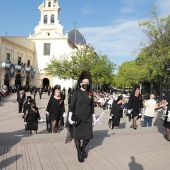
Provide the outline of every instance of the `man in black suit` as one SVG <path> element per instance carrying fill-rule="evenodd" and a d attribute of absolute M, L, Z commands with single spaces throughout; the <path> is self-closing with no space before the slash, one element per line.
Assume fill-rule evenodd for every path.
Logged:
<path fill-rule="evenodd" d="M 38 89 L 39 93 L 39 94 L 40 100 L 43 93 L 43 89 L 40 85 L 39 91 Z"/>
<path fill-rule="evenodd" d="M 20 89 L 19 93 L 17 95 L 17 99 L 18 105 L 19 113 L 22 113 L 22 109 L 24 101 L 25 101 L 26 95 L 24 91 L 25 90 Z"/>

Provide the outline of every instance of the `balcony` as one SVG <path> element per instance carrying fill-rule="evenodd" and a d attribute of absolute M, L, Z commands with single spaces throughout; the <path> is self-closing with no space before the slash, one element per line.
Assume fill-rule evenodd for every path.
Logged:
<path fill-rule="evenodd" d="M 9 62 L 2 62 L 2 68 L 10 68 L 10 64 L 13 64 Z M 21 70 L 21 67 L 24 65 L 20 65 L 14 64 L 15 66 L 15 70 Z M 25 71 L 31 72 L 30 71 L 30 70 L 32 67 L 25 66 Z M 36 70 L 37 69 L 33 68 L 34 72 L 36 72 Z"/>

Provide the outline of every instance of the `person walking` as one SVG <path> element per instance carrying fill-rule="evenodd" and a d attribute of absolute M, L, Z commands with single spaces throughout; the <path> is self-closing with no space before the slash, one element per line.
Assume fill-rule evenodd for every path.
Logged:
<path fill-rule="evenodd" d="M 17 96 L 18 108 L 19 111 L 17 112 L 22 113 L 22 109 L 24 101 L 25 101 L 26 95 L 24 91 L 25 90 L 20 89 L 19 93 L 17 93 Z"/>
<path fill-rule="evenodd" d="M 43 87 L 40 86 L 39 91 L 38 89 L 39 95 L 40 100 L 41 99 L 43 92 Z"/>
<path fill-rule="evenodd" d="M 35 88 L 34 86 L 33 92 L 34 100 L 35 100 L 37 92 L 36 86 Z"/>
<path fill-rule="evenodd" d="M 83 71 L 78 79 L 75 89 L 72 95 L 71 100 L 69 107 L 69 111 L 68 120 L 71 125 L 73 125 L 73 132 L 72 136 L 75 142 L 76 150 L 77 148 L 78 160 L 79 162 L 83 162 L 85 161 L 83 160 L 87 158 L 87 155 L 85 149 L 91 138 L 92 139 L 93 138 L 92 127 L 92 122 L 94 126 L 97 122 L 94 112 L 93 97 L 93 93 L 91 92 L 92 86 L 92 81 L 90 72 L 84 71 Z"/>
<path fill-rule="evenodd" d="M 36 107 L 34 102 L 32 102 L 30 106 L 30 108 L 27 112 L 26 110 L 26 114 L 24 120 L 26 126 L 26 130 L 28 130 L 30 134 L 32 134 L 32 130 L 33 132 L 34 130 L 37 135 L 38 125 L 38 120 L 39 120 L 41 119 L 39 111 L 37 107 Z"/>
<path fill-rule="evenodd" d="M 165 118 L 163 125 L 166 129 L 165 139 L 168 141 L 170 141 L 170 103 L 168 102 L 167 110 L 165 116 L 164 114 Z"/>
<path fill-rule="evenodd" d="M 32 97 L 31 96 L 27 96 L 27 98 L 24 104 L 23 105 L 23 111 L 24 115 L 21 117 L 24 118 L 26 114 L 26 110 L 27 112 L 30 108 Z"/>
<path fill-rule="evenodd" d="M 51 87 L 49 85 L 47 91 L 48 92 L 48 96 L 50 96 L 51 91 Z"/>
<path fill-rule="evenodd" d="M 112 119 L 111 123 L 112 121 L 112 125 L 111 129 L 117 129 L 119 128 L 120 120 L 120 119 L 123 115 L 123 110 L 122 101 L 123 97 L 121 96 L 119 96 L 116 101 L 113 101 L 110 114 L 111 117 L 110 118 Z"/>
<path fill-rule="evenodd" d="M 61 90 L 59 88 L 55 88 L 57 89 L 54 89 L 54 94 L 49 100 L 46 110 L 46 114 L 48 119 L 47 120 L 51 120 L 52 129 L 52 133 L 57 133 L 58 131 L 58 124 L 61 119 L 61 116 L 62 118 L 64 111 L 65 113 L 65 107 L 63 99 L 61 97 Z M 50 116 L 50 119 L 49 118 Z M 48 131 L 48 128 L 47 129 Z"/>
<path fill-rule="evenodd" d="M 132 117 L 133 121 L 132 119 L 132 125 L 133 129 L 137 130 L 135 129 L 137 129 L 136 122 L 139 117 L 140 117 L 141 109 L 143 108 L 142 99 L 142 95 L 141 97 L 139 86 L 136 86 L 133 93 L 130 96 L 128 103 L 128 108 L 127 106 L 129 117 L 131 118 L 129 119 L 130 121 Z"/>
<path fill-rule="evenodd" d="M 145 101 L 144 104 L 145 108 L 144 115 L 144 127 L 148 127 L 147 126 L 149 127 L 152 126 L 152 120 L 154 117 L 155 112 L 156 102 L 154 98 L 155 97 L 154 94 L 151 94 L 150 97 L 150 99 Z"/>

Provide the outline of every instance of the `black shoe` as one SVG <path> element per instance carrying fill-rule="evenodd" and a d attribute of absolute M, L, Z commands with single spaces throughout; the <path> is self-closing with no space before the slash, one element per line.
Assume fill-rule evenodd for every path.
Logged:
<path fill-rule="evenodd" d="M 82 163 L 83 161 L 84 163 L 84 159 L 82 155 L 83 154 L 78 154 L 78 161 Z"/>
<path fill-rule="evenodd" d="M 170 137 L 167 135 L 165 135 L 165 139 L 168 141 L 170 141 Z"/>
<path fill-rule="evenodd" d="M 137 128 L 133 126 L 133 130 L 134 128 L 136 131 Z"/>

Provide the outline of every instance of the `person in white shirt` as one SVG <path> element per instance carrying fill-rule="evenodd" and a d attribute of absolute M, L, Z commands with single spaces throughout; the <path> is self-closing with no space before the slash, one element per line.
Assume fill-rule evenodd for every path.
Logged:
<path fill-rule="evenodd" d="M 152 93 L 150 96 L 150 99 L 145 101 L 144 103 L 145 107 L 144 120 L 144 127 L 147 127 L 148 125 L 148 127 L 152 126 L 152 120 L 154 116 L 155 110 L 156 102 L 154 98 L 155 97 Z"/>

